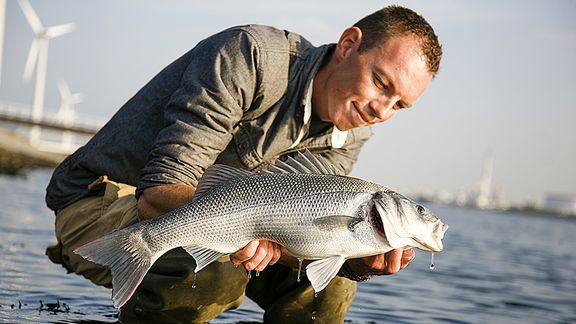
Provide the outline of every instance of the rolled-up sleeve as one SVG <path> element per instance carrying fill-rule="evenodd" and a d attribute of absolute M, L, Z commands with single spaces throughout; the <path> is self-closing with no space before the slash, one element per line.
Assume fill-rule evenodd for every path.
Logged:
<path fill-rule="evenodd" d="M 257 46 L 248 33 L 237 30 L 228 30 L 204 40 L 189 52 L 189 64 L 184 72 L 179 86 L 170 97 L 164 109 L 164 126 L 158 134 L 146 165 L 142 170 L 138 187 L 138 194 L 146 188 L 160 185 L 181 183 L 196 186 L 205 169 L 211 165 L 231 141 L 235 127 L 242 117 L 244 111 L 249 108 L 254 96 L 256 87 L 259 81 L 257 68 L 258 52 Z"/>

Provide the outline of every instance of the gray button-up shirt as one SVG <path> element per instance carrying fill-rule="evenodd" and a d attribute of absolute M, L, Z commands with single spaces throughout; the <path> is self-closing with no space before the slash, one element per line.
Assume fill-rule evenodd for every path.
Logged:
<path fill-rule="evenodd" d="M 300 35 L 266 26 L 249 25 L 230 28 L 206 39 L 164 69 L 127 102 L 93 138 L 56 168 L 47 190 L 46 200 L 49 208 L 58 210 L 92 193 L 87 186 L 100 176 L 107 175 L 111 180 L 137 186 L 137 194 L 146 188 L 161 185 L 182 183 L 195 186 L 206 168 L 215 163 L 222 163 L 245 169 L 256 170 L 263 168 L 285 154 L 307 149 L 328 159 L 343 173 L 349 173 L 363 143 L 372 135 L 369 127 L 356 128 L 344 134 L 333 132 L 333 126 L 315 127 L 310 123 L 323 123 L 310 116 L 311 82 L 324 60 L 328 58 L 335 45 L 314 47 Z M 311 135 L 310 129 L 321 130 Z M 339 143 L 332 143 L 336 137 Z"/>

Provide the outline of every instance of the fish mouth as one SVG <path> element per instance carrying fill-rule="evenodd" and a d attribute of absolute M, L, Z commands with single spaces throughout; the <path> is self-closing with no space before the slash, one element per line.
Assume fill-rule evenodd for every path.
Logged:
<path fill-rule="evenodd" d="M 370 206 L 370 211 L 368 219 L 370 224 L 375 231 L 383 238 L 386 239 L 386 235 L 384 230 L 384 226 L 380 215 L 377 209 L 376 204 L 372 204 L 371 208 Z"/>

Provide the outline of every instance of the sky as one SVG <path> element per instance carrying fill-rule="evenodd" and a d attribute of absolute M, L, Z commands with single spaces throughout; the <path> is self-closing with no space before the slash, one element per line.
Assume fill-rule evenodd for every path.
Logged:
<path fill-rule="evenodd" d="M 406 6 L 423 15 L 434 28 L 443 46 L 444 55 L 439 74 L 413 108 L 401 112 L 393 119 L 374 127 L 375 135 L 362 152 L 352 174 L 403 192 L 471 191 L 479 185 L 484 158 L 493 156 L 493 187 L 507 201 L 520 202 L 537 199 L 544 193 L 576 194 L 576 2 L 568 0 L 463 1 L 458 0 L 416 1 L 311 1 L 307 0 L 275 1 L 255 0 L 233 1 L 150 0 L 98 1 L 74 0 L 30 0 L 44 26 L 75 22 L 75 31 L 50 41 L 45 102 L 48 112 L 56 110 L 60 104 L 57 82 L 64 79 L 73 92 L 83 92 L 84 100 L 75 107 L 80 121 L 105 121 L 160 70 L 206 37 L 230 26 L 250 23 L 265 24 L 299 33 L 316 45 L 336 42 L 342 31 L 364 16 L 390 4 Z M 0 87 L 0 101 L 31 103 L 34 83 L 21 79 L 33 34 L 15 0 L 7 0 L 3 57 Z"/>

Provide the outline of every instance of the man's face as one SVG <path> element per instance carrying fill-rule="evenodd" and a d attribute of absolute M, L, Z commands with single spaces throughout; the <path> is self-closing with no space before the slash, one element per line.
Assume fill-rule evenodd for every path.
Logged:
<path fill-rule="evenodd" d="M 420 53 L 418 43 L 411 37 L 393 38 L 362 53 L 357 52 L 361 37 L 361 30 L 352 28 L 345 31 L 334 54 L 332 69 L 328 72 L 324 86 L 321 91 L 324 101 L 319 104 L 315 111 L 322 120 L 331 122 L 339 129 L 343 131 L 362 126 L 382 122 L 391 118 L 401 109 L 410 107 L 425 91 L 433 77 Z M 347 32 L 352 33 L 347 41 Z"/>

